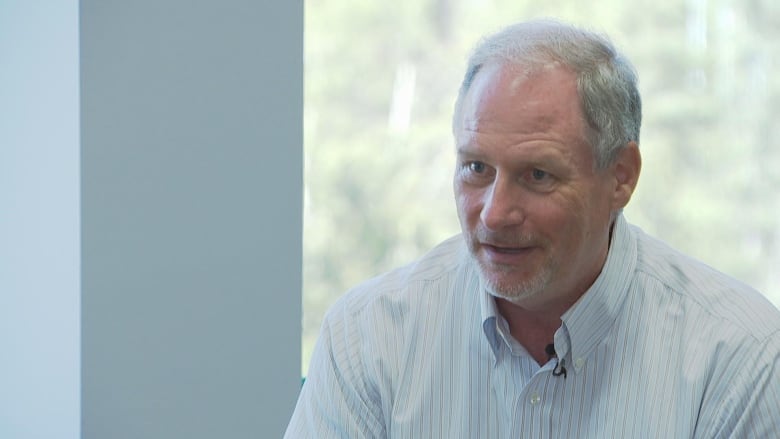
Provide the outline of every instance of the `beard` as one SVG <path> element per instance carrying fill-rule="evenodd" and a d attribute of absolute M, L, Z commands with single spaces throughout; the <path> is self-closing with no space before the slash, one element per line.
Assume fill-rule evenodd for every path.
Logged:
<path fill-rule="evenodd" d="M 531 236 L 514 236 L 511 241 L 500 239 L 485 239 L 485 234 L 478 231 L 476 236 L 465 235 L 471 259 L 476 263 L 482 285 L 491 296 L 507 300 L 512 303 L 519 304 L 527 299 L 540 295 L 549 287 L 559 264 L 548 254 L 535 271 L 524 276 L 519 275 L 530 267 L 520 267 L 512 265 L 495 264 L 482 260 L 479 256 L 477 243 L 481 240 L 517 243 L 521 246 L 534 241 Z"/>
<path fill-rule="evenodd" d="M 548 260 L 538 271 L 523 279 L 519 280 L 510 280 L 512 273 L 518 271 L 515 267 L 487 265 L 481 261 L 477 260 L 480 278 L 484 287 L 489 294 L 495 297 L 507 300 L 512 303 L 519 304 L 528 299 L 534 297 L 543 293 L 551 283 L 553 275 L 554 268 Z"/>

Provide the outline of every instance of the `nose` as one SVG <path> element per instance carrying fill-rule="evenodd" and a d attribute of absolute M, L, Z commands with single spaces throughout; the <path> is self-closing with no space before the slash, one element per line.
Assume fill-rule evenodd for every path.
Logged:
<path fill-rule="evenodd" d="M 485 191 L 480 218 L 482 222 L 488 229 L 496 231 L 509 227 L 516 226 L 522 224 L 525 218 L 524 207 L 522 200 L 522 189 L 511 181 L 501 178 L 496 178 L 490 188 Z"/>

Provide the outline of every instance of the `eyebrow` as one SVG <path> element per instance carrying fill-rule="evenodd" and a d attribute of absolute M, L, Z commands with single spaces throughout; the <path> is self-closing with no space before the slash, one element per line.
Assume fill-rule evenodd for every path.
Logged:
<path fill-rule="evenodd" d="M 470 144 L 467 144 L 463 145 L 456 145 L 456 154 L 461 155 L 481 155 L 476 151 L 470 147 Z"/>
<path fill-rule="evenodd" d="M 525 155 L 536 161 L 561 160 L 561 159 L 566 160 L 569 155 L 558 150 L 553 151 L 547 150 L 541 150 L 535 149 Z M 474 147 L 471 142 L 456 145 L 455 149 L 456 155 L 478 156 L 480 157 L 490 155 Z"/>
<path fill-rule="evenodd" d="M 468 145 L 456 147 L 456 158 L 460 160 L 470 160 L 483 161 L 487 159 L 487 154 L 473 149 L 468 147 Z"/>

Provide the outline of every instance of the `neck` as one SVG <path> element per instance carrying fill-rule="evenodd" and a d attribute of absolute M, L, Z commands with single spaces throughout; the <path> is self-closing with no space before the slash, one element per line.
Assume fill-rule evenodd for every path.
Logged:
<path fill-rule="evenodd" d="M 546 346 L 553 342 L 554 335 L 561 324 L 561 316 L 568 308 L 547 311 L 529 310 L 504 299 L 495 298 L 498 312 L 506 319 L 509 326 L 511 336 L 521 344 L 540 365 L 545 364 L 548 360 L 548 356 L 545 350 Z"/>

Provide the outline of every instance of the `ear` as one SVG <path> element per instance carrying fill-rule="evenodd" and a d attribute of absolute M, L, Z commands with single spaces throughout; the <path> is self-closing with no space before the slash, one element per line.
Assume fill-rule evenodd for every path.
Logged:
<path fill-rule="evenodd" d="M 634 191 L 637 184 L 641 169 L 641 155 L 637 143 L 632 140 L 620 150 L 612 165 L 615 187 L 612 196 L 612 210 L 615 211 L 621 209 L 627 205 Z"/>

